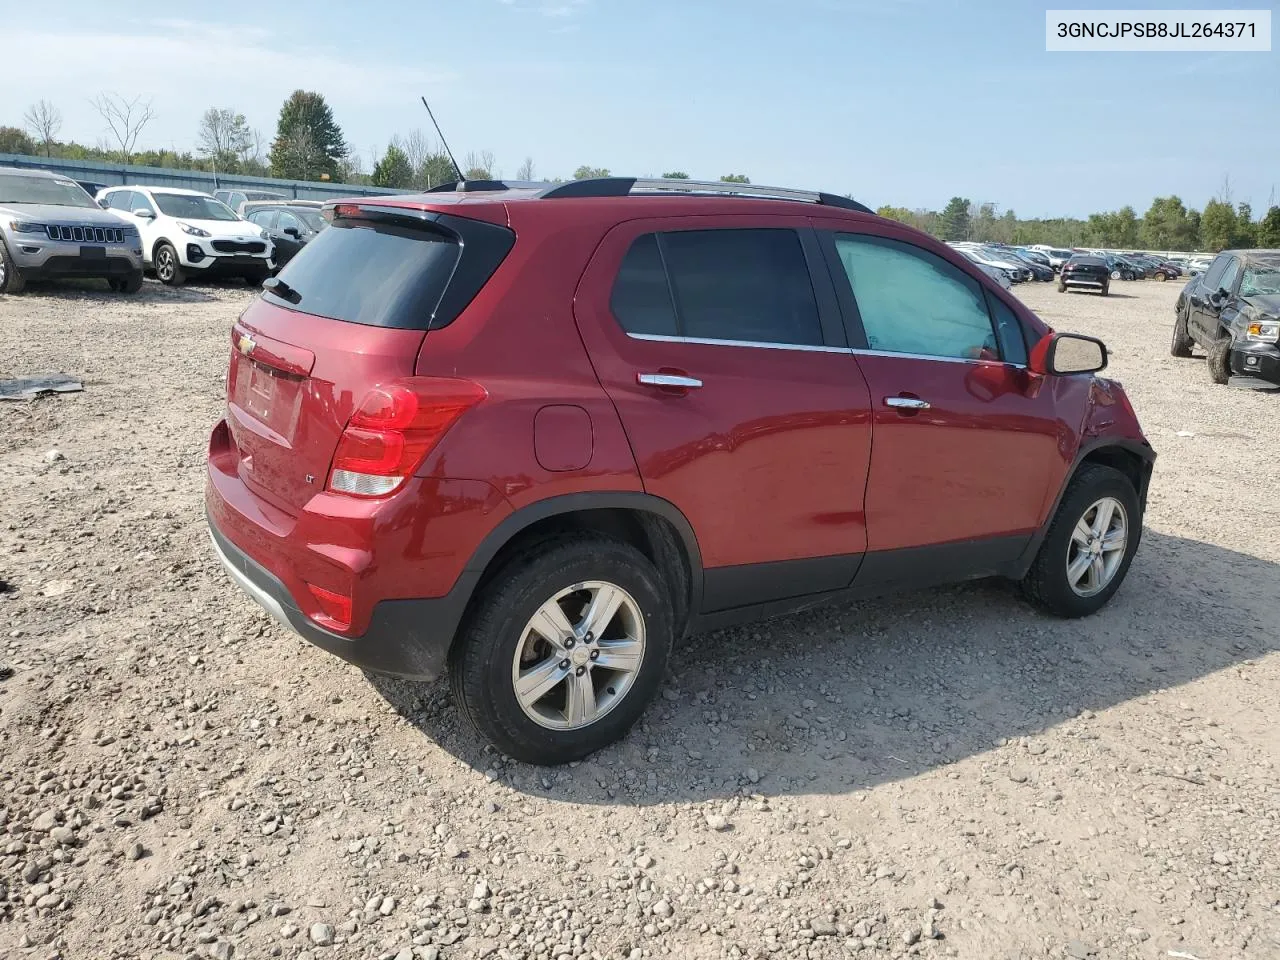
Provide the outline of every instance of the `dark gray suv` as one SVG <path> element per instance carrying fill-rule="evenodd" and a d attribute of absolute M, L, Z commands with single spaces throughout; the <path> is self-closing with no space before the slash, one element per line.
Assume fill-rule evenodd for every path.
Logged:
<path fill-rule="evenodd" d="M 142 287 L 143 273 L 141 238 L 135 227 L 102 208 L 73 180 L 42 170 L 0 168 L 0 293 L 21 293 L 29 280 L 64 277 L 105 278 L 113 290 L 134 294 Z"/>

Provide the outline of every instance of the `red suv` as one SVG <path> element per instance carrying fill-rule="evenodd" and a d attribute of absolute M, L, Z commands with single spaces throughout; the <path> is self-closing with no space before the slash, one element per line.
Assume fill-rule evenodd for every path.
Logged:
<path fill-rule="evenodd" d="M 831 601 L 994 575 L 1020 581 L 1028 598 L 1061 617 L 1093 614 L 1119 588 L 1138 545 L 1153 455 L 1120 384 L 1093 375 L 1107 364 L 1101 341 L 1053 331 L 949 247 L 840 196 L 752 186 L 611 178 L 543 186 L 471 182 L 416 196 L 371 198 L 328 205 L 330 223 L 239 318 L 232 330 L 227 412 L 209 441 L 207 509 L 215 549 L 236 581 L 275 616 L 311 642 L 367 670 L 421 680 L 449 671 L 457 701 L 476 729 L 511 757 L 540 764 L 575 760 L 623 735 L 658 689 L 673 645 L 690 633 Z"/>

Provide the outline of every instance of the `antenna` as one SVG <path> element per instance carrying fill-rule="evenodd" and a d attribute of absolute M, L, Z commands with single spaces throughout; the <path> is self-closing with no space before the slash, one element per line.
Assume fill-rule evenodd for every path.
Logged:
<path fill-rule="evenodd" d="M 446 153 L 454 167 L 458 177 L 459 182 L 466 183 L 465 175 L 457 163 L 449 147 L 425 97 L 422 95 L 421 100 L 428 113 L 431 120 L 439 136 Z"/>

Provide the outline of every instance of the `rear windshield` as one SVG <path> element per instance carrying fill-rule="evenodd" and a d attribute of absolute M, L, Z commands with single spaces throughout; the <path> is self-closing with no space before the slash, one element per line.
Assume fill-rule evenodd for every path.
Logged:
<path fill-rule="evenodd" d="M 282 270 L 279 277 L 293 291 L 294 303 L 266 291 L 263 298 L 280 306 L 318 316 L 373 326 L 426 330 L 457 264 L 459 247 L 453 240 L 423 230 L 382 224 L 359 223 L 339 219 L 313 239 Z"/>

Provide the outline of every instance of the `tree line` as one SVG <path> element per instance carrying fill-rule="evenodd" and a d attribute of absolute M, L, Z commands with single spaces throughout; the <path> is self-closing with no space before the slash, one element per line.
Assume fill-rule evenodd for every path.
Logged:
<path fill-rule="evenodd" d="M 366 171 L 360 153 L 351 147 L 322 93 L 297 90 L 282 104 L 274 136 L 270 141 L 249 125 L 244 114 L 229 108 L 212 107 L 203 112 L 196 130 L 196 151 L 136 148 L 139 140 L 155 114 L 150 100 L 104 93 L 90 101 L 104 121 L 103 135 L 95 146 L 58 138 L 63 124 L 61 110 L 45 99 L 31 105 L 24 114 L 22 126 L 0 126 L 0 153 L 107 162 L 298 180 L 321 180 L 404 189 L 426 189 L 458 179 L 460 172 L 467 180 L 496 179 L 502 175 L 490 150 L 467 152 L 458 171 L 447 152 L 419 129 L 392 138 L 385 148 L 372 150 L 373 168 Z M 533 181 L 537 175 L 534 160 L 527 156 L 516 170 L 514 180 Z M 573 172 L 572 179 L 610 176 L 607 168 L 582 165 Z M 750 183 L 744 174 L 726 174 L 721 181 Z M 688 180 L 687 172 L 671 171 L 662 176 Z"/>
<path fill-rule="evenodd" d="M 1178 196 L 1158 197 L 1140 218 L 1132 206 L 1079 218 L 1019 219 L 1011 209 L 998 215 L 994 203 L 974 204 L 964 197 L 953 197 L 942 211 L 885 206 L 878 209 L 877 214 L 911 225 L 944 240 L 970 240 L 1018 245 L 1045 244 L 1057 247 L 1083 247 L 1112 249 L 1195 250 L 1214 251 L 1257 247 L 1280 248 L 1280 206 L 1272 205 L 1260 220 L 1255 220 L 1249 202 L 1231 202 L 1229 180 L 1218 197 L 1206 203 L 1203 210 L 1188 209 Z"/>
<path fill-rule="evenodd" d="M 351 147 L 322 93 L 296 89 L 281 106 L 274 137 L 268 141 L 236 109 L 212 107 L 204 111 L 197 126 L 195 152 L 136 147 L 155 114 L 150 100 L 103 93 L 90 101 L 104 122 L 103 137 L 93 146 L 61 140 L 62 114 L 54 104 L 42 99 L 25 110 L 22 126 L 0 126 L 0 152 L 301 180 L 322 180 L 412 190 L 428 189 L 463 175 L 469 180 L 502 178 L 491 151 L 470 151 L 464 156 L 460 172 L 440 145 L 418 129 L 392 137 L 385 149 L 374 149 L 372 170 L 365 170 L 361 154 Z M 997 205 L 954 196 L 942 211 L 883 206 L 876 213 L 909 224 L 943 239 L 1124 249 L 1212 250 L 1254 247 L 1280 247 L 1280 207 L 1274 205 L 1256 222 L 1248 202 L 1232 203 L 1228 179 L 1219 195 L 1200 210 L 1188 209 L 1178 196 L 1156 198 L 1141 218 L 1131 206 L 1078 218 L 1020 219 L 1011 209 L 997 215 Z M 610 176 L 608 168 L 583 165 L 574 170 L 571 179 Z M 533 157 L 525 157 L 514 174 L 515 180 L 536 180 Z M 732 172 L 718 178 L 727 183 L 750 183 L 748 176 Z M 690 179 L 686 171 L 664 171 L 664 178 Z"/>

